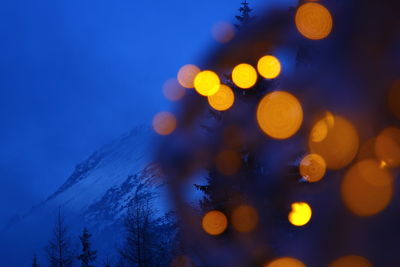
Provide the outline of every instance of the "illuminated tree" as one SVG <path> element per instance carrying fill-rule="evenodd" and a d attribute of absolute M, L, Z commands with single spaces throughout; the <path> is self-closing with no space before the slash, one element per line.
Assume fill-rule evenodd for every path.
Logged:
<path fill-rule="evenodd" d="M 84 228 L 82 234 L 79 238 L 81 242 L 82 247 L 82 251 L 80 255 L 76 258 L 81 261 L 81 267 L 93 267 L 92 263 L 95 261 L 97 252 L 91 249 L 91 245 L 89 240 L 92 235 L 91 235 L 87 229 L 88 228 Z"/>

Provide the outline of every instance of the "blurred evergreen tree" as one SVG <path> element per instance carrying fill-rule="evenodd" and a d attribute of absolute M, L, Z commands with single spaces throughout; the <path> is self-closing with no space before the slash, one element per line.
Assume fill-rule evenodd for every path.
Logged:
<path fill-rule="evenodd" d="M 38 262 L 36 252 L 33 256 L 32 265 L 32 267 L 39 267 L 40 266 Z"/>
<path fill-rule="evenodd" d="M 91 267 L 95 266 L 92 263 L 96 260 L 96 256 L 97 252 L 96 251 L 91 249 L 91 245 L 89 240 L 92 235 L 89 232 L 87 228 L 84 228 L 82 234 L 79 238 L 81 242 L 82 247 L 82 251 L 80 255 L 76 258 L 81 261 L 81 267 Z"/>

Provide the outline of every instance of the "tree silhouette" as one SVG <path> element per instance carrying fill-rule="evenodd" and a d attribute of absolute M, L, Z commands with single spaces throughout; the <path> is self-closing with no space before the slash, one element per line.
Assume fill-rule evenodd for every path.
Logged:
<path fill-rule="evenodd" d="M 81 242 L 82 246 L 82 251 L 80 255 L 76 258 L 81 261 L 81 267 L 93 267 L 92 263 L 96 260 L 96 256 L 97 252 L 91 249 L 91 245 L 89 240 L 92 235 L 89 232 L 87 228 L 84 228 L 82 234 L 79 238 Z"/>

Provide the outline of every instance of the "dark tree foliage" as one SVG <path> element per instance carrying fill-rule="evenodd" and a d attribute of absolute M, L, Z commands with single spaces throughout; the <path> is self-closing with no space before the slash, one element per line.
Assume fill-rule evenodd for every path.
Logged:
<path fill-rule="evenodd" d="M 241 6 L 239 9 L 240 15 L 235 16 L 239 23 L 240 24 L 235 24 L 235 28 L 239 28 L 247 24 L 253 20 L 255 18 L 250 15 L 250 14 L 252 11 L 253 10 L 249 7 L 249 3 L 246 1 L 248 0 L 244 0 L 241 4 Z"/>
<path fill-rule="evenodd" d="M 62 215 L 60 209 L 56 218 L 56 222 L 53 230 L 53 234 L 52 238 L 48 242 L 48 244 L 45 249 L 47 254 L 48 259 L 50 267 L 68 267 L 73 265 L 74 255 L 71 246 L 68 227 L 66 225 L 64 221 L 64 217 Z"/>
<path fill-rule="evenodd" d="M 41 265 L 39 265 L 36 253 L 33 255 L 32 263 L 32 267 L 38 267 Z"/>
<path fill-rule="evenodd" d="M 81 242 L 82 248 L 81 254 L 76 258 L 81 262 L 81 267 L 92 267 L 95 265 L 91 264 L 96 260 L 97 253 L 96 251 L 91 249 L 90 238 L 92 236 L 89 232 L 87 228 L 84 228 L 82 234 L 79 238 Z"/>

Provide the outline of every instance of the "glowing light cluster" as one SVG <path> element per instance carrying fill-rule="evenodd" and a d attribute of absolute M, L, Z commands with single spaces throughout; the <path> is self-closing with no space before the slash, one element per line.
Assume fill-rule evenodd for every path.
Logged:
<path fill-rule="evenodd" d="M 245 233 L 251 231 L 255 228 L 258 223 L 258 214 L 257 212 L 252 206 L 248 205 L 241 205 L 237 207 L 236 207 L 232 213 L 231 216 L 231 221 L 234 228 L 239 232 Z"/>
<path fill-rule="evenodd" d="M 295 258 L 287 257 L 282 257 L 284 258 L 280 258 L 276 259 L 269 263 L 263 266 L 266 267 L 306 267 L 306 265 L 299 260 Z"/>
<path fill-rule="evenodd" d="M 333 23 L 332 17 L 328 9 L 326 9 L 323 5 L 316 3 L 305 3 L 298 8 L 295 17 L 295 23 L 298 30 L 303 36 L 309 39 L 314 40 L 318 40 L 326 38 L 332 31 Z"/>
<path fill-rule="evenodd" d="M 300 103 L 295 96 L 287 92 L 281 91 L 278 91 L 267 94 L 260 102 L 257 109 L 257 121 L 259 126 L 263 132 L 272 137 L 278 139 L 287 139 L 296 133 L 299 129 L 302 123 L 303 117 L 303 111 Z"/>
<path fill-rule="evenodd" d="M 258 61 L 257 68 L 261 76 L 267 79 L 273 79 L 279 76 L 279 75 L 281 71 L 281 65 L 279 60 L 275 57 L 271 55 L 268 55 L 263 57 Z"/>
<path fill-rule="evenodd" d="M 248 89 L 254 86 L 257 81 L 257 73 L 254 67 L 248 64 L 244 63 L 238 65 L 233 69 L 232 74 L 232 79 L 236 86 L 243 89 Z"/>
<path fill-rule="evenodd" d="M 226 217 L 223 213 L 219 211 L 213 210 L 204 215 L 202 222 L 202 226 L 205 232 L 206 232 L 211 235 L 219 235 L 224 232 L 227 227 L 228 222 Z"/>
<path fill-rule="evenodd" d="M 196 76 L 200 71 L 200 69 L 196 66 L 191 64 L 187 64 L 180 68 L 180 69 L 178 72 L 177 79 L 181 85 L 182 86 L 186 88 L 194 88 L 194 80 Z"/>
<path fill-rule="evenodd" d="M 373 266 L 370 261 L 363 257 L 355 255 L 346 255 L 348 256 L 344 256 L 336 260 L 329 265 L 329 267 L 373 267 Z"/>
<path fill-rule="evenodd" d="M 295 226 L 303 226 L 307 224 L 311 219 L 312 215 L 312 210 L 310 206 L 305 202 L 296 202 L 291 205 L 292 209 L 288 217 L 290 223 Z"/>
<path fill-rule="evenodd" d="M 320 155 L 325 161 L 328 169 L 332 169 L 335 170 L 340 169 L 348 165 L 353 160 L 357 153 L 359 145 L 359 138 L 356 130 L 350 122 L 344 118 L 339 116 L 335 116 L 328 112 L 325 117 L 318 121 L 312 128 L 309 139 L 309 148 L 312 153 Z"/>
<path fill-rule="evenodd" d="M 349 169 L 343 179 L 341 187 L 342 198 L 347 208 L 355 214 L 359 216 L 369 216 L 377 214 L 385 209 L 391 201 L 393 194 L 393 178 L 391 174 L 387 169 L 381 168 L 380 163 L 374 160 L 365 160 L 357 163 Z"/>
<path fill-rule="evenodd" d="M 235 97 L 233 92 L 231 88 L 226 85 L 222 84 L 221 85 L 218 91 L 214 94 L 210 96 L 208 96 L 208 102 L 210 106 L 216 110 L 220 111 L 224 111 L 228 109 L 233 105 Z"/>
<path fill-rule="evenodd" d="M 153 121 L 153 128 L 155 132 L 161 135 L 168 135 L 170 134 L 176 129 L 177 121 L 175 117 L 172 113 L 168 112 L 159 112 L 154 116 Z"/>
<path fill-rule="evenodd" d="M 309 154 L 304 157 L 300 163 L 299 169 L 302 176 L 306 181 L 311 182 L 316 182 L 320 180 L 324 177 L 326 170 L 326 163 L 325 161 L 320 155 L 316 154 Z"/>
<path fill-rule="evenodd" d="M 195 78 L 194 82 L 194 86 L 197 92 L 201 95 L 206 96 L 210 96 L 216 93 L 220 87 L 221 84 L 218 75 L 214 72 L 209 70 L 205 70 L 198 73 Z"/>

